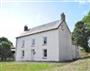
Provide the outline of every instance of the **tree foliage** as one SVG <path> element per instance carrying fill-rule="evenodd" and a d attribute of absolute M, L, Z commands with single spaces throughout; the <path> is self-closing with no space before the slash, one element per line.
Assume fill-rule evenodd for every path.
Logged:
<path fill-rule="evenodd" d="M 1 37 L 0 40 L 0 56 L 1 60 L 6 60 L 6 58 L 10 57 L 12 55 L 11 48 L 9 47 L 13 46 L 12 42 L 10 42 L 7 38 L 3 37 Z"/>
<path fill-rule="evenodd" d="M 73 33 L 72 31 L 72 36 L 73 44 L 74 44 L 81 47 L 85 49 L 86 52 L 90 52 L 90 48 L 88 46 L 88 41 L 87 43 L 88 39 L 89 35 L 90 37 L 90 32 L 86 25 L 85 26 L 84 22 L 80 21 L 76 23 L 75 26 Z"/>
<path fill-rule="evenodd" d="M 89 30 L 90 30 L 90 10 L 87 15 L 83 17 L 82 21 L 86 24 Z"/>

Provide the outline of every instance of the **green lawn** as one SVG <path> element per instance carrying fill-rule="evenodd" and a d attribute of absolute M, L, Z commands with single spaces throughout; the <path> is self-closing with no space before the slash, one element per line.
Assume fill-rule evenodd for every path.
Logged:
<path fill-rule="evenodd" d="M 0 65 L 0 71 L 39 71 L 48 70 L 53 68 L 57 66 L 61 66 L 65 64 L 66 63 L 53 63 L 39 62 L 1 62 Z"/>
<path fill-rule="evenodd" d="M 0 71 L 90 71 L 90 56 L 86 57 L 83 57 L 83 58 L 73 62 L 66 62 L 56 63 L 54 62 L 55 63 L 51 62 L 53 63 L 49 62 L 0 62 Z"/>

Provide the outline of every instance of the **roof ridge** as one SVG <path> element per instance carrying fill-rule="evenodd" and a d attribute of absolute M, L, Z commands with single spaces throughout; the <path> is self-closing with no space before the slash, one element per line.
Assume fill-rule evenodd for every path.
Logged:
<path fill-rule="evenodd" d="M 46 23 L 35 27 L 29 28 L 29 31 L 32 29 L 40 27 L 45 26 L 49 24 L 51 24 L 55 22 L 58 22 L 60 20 L 56 20 L 48 23 Z"/>

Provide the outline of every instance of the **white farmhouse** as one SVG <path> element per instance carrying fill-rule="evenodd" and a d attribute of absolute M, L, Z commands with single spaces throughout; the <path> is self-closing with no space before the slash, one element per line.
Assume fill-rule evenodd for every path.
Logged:
<path fill-rule="evenodd" d="M 76 46 L 72 45 L 71 36 L 70 30 L 69 29 L 67 25 L 65 20 L 65 16 L 63 12 L 61 15 L 61 20 L 56 20 L 58 21 L 51 22 L 47 24 L 43 25 L 30 29 L 29 30 L 27 26 L 24 27 L 24 31 L 21 35 L 16 38 L 16 61 L 61 61 L 72 60 L 79 57 L 79 50 Z"/>

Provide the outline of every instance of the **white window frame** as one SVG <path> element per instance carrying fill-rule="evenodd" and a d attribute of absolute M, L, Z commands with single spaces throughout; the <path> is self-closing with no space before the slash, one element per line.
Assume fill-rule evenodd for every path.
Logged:
<path fill-rule="evenodd" d="M 31 46 L 34 47 L 35 45 L 35 39 L 32 39 L 32 43 Z"/>
<path fill-rule="evenodd" d="M 43 59 L 46 59 L 47 57 L 47 49 L 43 49 Z M 46 52 L 45 53 L 45 51 L 46 51 Z"/>
<path fill-rule="evenodd" d="M 25 51 L 23 49 L 21 53 L 21 58 L 24 58 L 25 56 Z"/>
<path fill-rule="evenodd" d="M 22 43 L 22 48 L 26 47 L 25 46 L 25 40 L 23 40 Z"/>
<path fill-rule="evenodd" d="M 43 45 L 47 45 L 47 37 L 43 37 Z"/>

